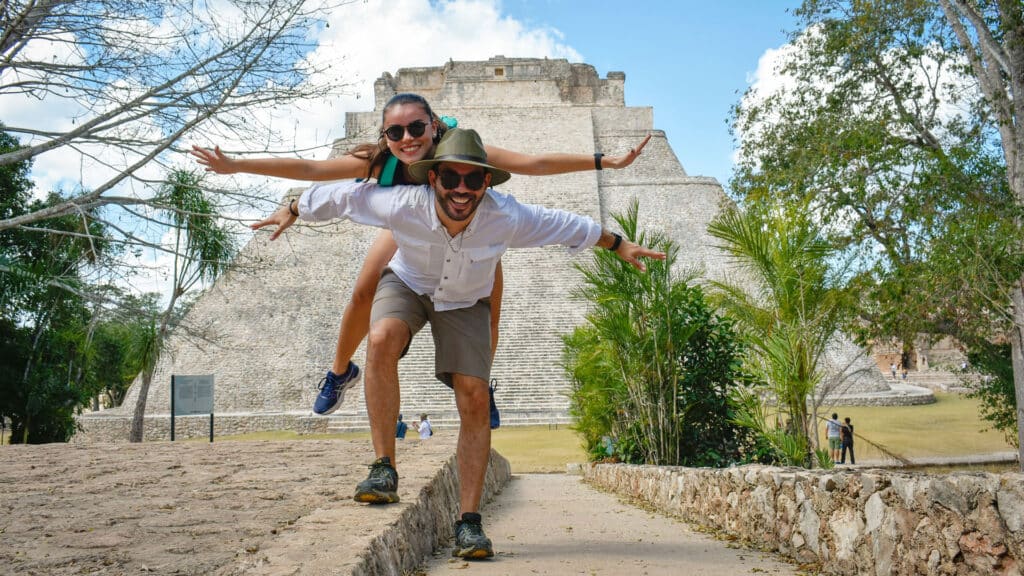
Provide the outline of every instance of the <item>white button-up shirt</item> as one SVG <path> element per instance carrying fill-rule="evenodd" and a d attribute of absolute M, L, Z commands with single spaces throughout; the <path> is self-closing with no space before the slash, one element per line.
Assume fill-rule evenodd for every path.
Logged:
<path fill-rule="evenodd" d="M 403 282 L 420 295 L 429 295 L 438 311 L 468 307 L 491 294 L 497 262 L 508 248 L 533 247 L 562 243 L 573 253 L 595 245 L 601 234 L 601 225 L 590 218 L 560 210 L 520 203 L 511 196 L 487 189 L 468 227 L 452 239 L 437 216 L 434 190 L 428 185 L 381 187 L 372 182 L 338 181 L 315 185 L 303 193 L 298 204 L 301 220 L 320 221 L 339 218 L 391 230 L 399 248 L 388 265 Z"/>

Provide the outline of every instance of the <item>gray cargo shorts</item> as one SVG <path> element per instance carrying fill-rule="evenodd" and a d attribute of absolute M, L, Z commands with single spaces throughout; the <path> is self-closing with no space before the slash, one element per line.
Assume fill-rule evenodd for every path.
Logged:
<path fill-rule="evenodd" d="M 416 294 L 389 268 L 385 268 L 378 283 L 370 318 L 371 326 L 382 318 L 396 318 L 406 323 L 410 331 L 410 341 L 429 321 L 435 345 L 435 377 L 451 388 L 453 374 L 461 374 L 478 378 L 486 382 L 490 379 L 491 359 L 490 305 L 488 298 L 481 299 L 470 307 L 436 312 L 429 296 Z M 402 356 L 409 350 L 407 344 Z"/>

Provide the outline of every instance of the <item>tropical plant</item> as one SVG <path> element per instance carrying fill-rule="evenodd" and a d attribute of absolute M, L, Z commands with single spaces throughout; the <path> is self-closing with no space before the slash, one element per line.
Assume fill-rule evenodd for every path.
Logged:
<path fill-rule="evenodd" d="M 573 383 L 570 409 L 589 452 L 596 458 L 611 454 L 627 462 L 679 465 L 720 466 L 739 461 L 751 438 L 746 431 L 730 423 L 729 392 L 738 377 L 740 351 L 730 322 L 714 313 L 701 289 L 671 275 L 677 249 L 661 235 L 637 235 L 637 207 L 635 203 L 624 216 L 614 217 L 628 238 L 668 253 L 667 260 L 650 262 L 647 273 L 639 273 L 608 252 L 599 251 L 591 265 L 579 266 L 584 281 L 574 294 L 592 305 L 585 324 L 564 338 L 564 363 Z"/>
<path fill-rule="evenodd" d="M 754 430 L 773 446 L 782 460 L 793 465 L 810 465 L 813 461 L 811 448 L 817 448 L 817 435 L 812 433 L 816 415 L 815 388 L 822 382 L 825 355 L 846 318 L 847 304 L 839 280 L 829 265 L 835 251 L 809 219 L 807 210 L 803 206 L 761 205 L 743 210 L 733 207 L 725 208 L 708 227 L 709 234 L 721 241 L 719 248 L 729 255 L 737 273 L 733 279 L 712 282 L 717 301 L 728 316 L 736 320 L 740 335 L 746 345 L 745 370 L 758 386 L 757 392 L 738 388 L 735 397 L 739 414 L 735 421 Z M 779 423 L 770 427 L 765 408 L 756 403 L 777 402 Z"/>

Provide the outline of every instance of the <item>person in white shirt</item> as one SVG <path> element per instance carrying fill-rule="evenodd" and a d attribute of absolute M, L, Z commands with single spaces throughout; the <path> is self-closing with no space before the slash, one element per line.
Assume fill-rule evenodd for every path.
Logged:
<path fill-rule="evenodd" d="M 461 519 L 456 522 L 456 556 L 479 559 L 494 556 L 491 541 L 484 536 L 478 511 L 490 450 L 489 403 L 488 384 L 491 366 L 489 302 L 496 264 L 507 249 L 562 244 L 574 252 L 595 246 L 607 249 L 643 272 L 646 268 L 639 258 L 664 259 L 664 254 L 629 241 L 587 217 L 534 205 L 523 204 L 488 187 L 507 181 L 512 175 L 488 164 L 486 151 L 476 131 L 452 128 L 438 143 L 434 157 L 408 166 L 413 179 L 430 185 L 381 187 L 371 182 L 343 181 L 315 185 L 251 228 L 277 225 L 273 239 L 297 219 L 320 221 L 339 218 L 391 230 L 399 248 L 380 279 L 371 313 L 371 326 L 367 344 L 364 392 L 376 457 L 368 478 L 357 486 L 354 500 L 371 503 L 398 502 L 394 435 L 391 429 L 399 410 L 398 360 L 405 354 L 413 336 L 429 321 L 435 344 L 435 376 L 454 390 L 460 418 L 458 453 Z"/>
<path fill-rule="evenodd" d="M 418 428 L 419 435 L 421 439 L 425 439 L 430 438 L 433 434 L 432 430 L 432 426 L 427 415 L 425 413 L 421 415 L 421 419 Z"/>

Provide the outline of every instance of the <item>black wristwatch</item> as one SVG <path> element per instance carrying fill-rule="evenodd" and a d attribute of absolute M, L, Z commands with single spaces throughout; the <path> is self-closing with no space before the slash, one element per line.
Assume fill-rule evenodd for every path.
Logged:
<path fill-rule="evenodd" d="M 615 252 L 620 246 L 624 238 L 618 233 L 611 232 L 611 234 L 614 238 L 613 244 L 607 249 L 610 251 Z"/>

